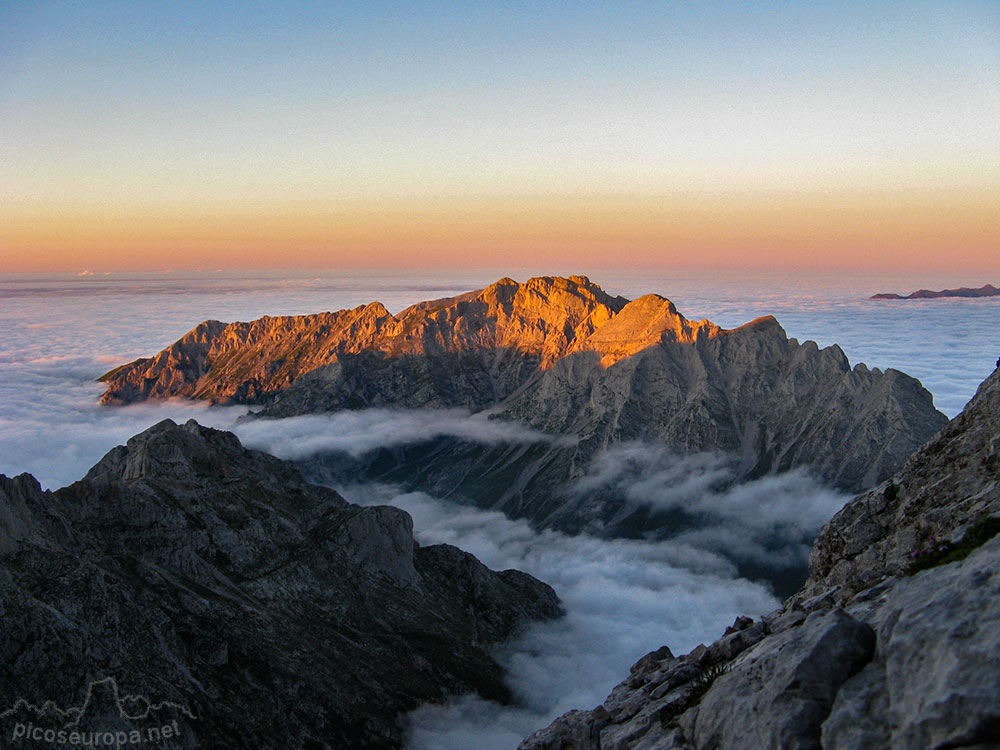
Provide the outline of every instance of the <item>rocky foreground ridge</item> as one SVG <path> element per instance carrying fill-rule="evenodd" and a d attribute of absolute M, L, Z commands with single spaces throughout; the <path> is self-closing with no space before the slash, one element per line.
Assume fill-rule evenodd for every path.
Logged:
<path fill-rule="evenodd" d="M 998 369 L 986 380 L 963 412 L 935 439 L 915 454 L 892 480 L 850 502 L 824 527 L 810 558 L 810 577 L 802 590 L 777 611 L 757 621 L 740 617 L 717 642 L 675 658 L 666 646 L 641 658 L 600 707 L 568 713 L 524 740 L 519 750 L 711 750 L 818 748 L 826 750 L 1000 748 L 1000 526 L 1000 373 Z"/>
<path fill-rule="evenodd" d="M 10 739 L 14 722 L 58 727 L 70 720 L 52 707 L 79 707 L 90 683 L 87 705 L 103 702 L 107 722 L 96 729 L 143 727 L 119 714 L 125 694 L 184 708 L 171 714 L 183 732 L 168 747 L 392 748 L 401 744 L 397 715 L 452 692 L 476 691 L 495 701 L 509 698 L 501 670 L 488 649 L 532 620 L 554 618 L 562 612 L 552 588 L 519 571 L 492 572 L 470 555 L 448 545 L 420 546 L 413 541 L 411 517 L 394 507 L 356 507 L 331 490 L 306 483 L 292 464 L 242 447 L 235 436 L 190 422 L 180 427 L 168 419 L 112 450 L 79 482 L 54 492 L 43 492 L 31 475 L 0 479 L 0 730 Z"/>
<path fill-rule="evenodd" d="M 414 305 L 395 315 L 377 302 L 350 310 L 306 316 L 263 318 L 247 323 L 204 322 L 159 354 L 121 366 L 101 377 L 108 387 L 101 401 L 108 405 L 175 396 L 260 405 L 259 416 L 274 417 L 372 407 L 462 407 L 522 423 L 547 433 L 577 437 L 575 445 L 497 455 L 480 445 L 425 445 L 409 455 L 395 455 L 401 475 L 414 475 L 410 461 L 416 458 L 434 491 L 528 516 L 543 526 L 558 508 L 538 508 L 538 502 L 578 473 L 598 451 L 625 441 L 648 441 L 681 455 L 720 451 L 733 456 L 737 477 L 748 478 L 808 465 L 827 482 L 858 492 L 893 474 L 903 460 L 947 422 L 918 381 L 898 371 L 851 367 L 842 350 L 789 339 L 775 319 L 768 316 L 731 330 L 683 317 L 668 299 L 651 294 L 632 301 L 610 296 L 584 276 L 533 278 L 522 284 L 506 278 L 481 290 Z M 458 464 L 483 481 L 469 491 L 448 482 Z M 502 488 L 502 496 L 483 496 L 489 487 Z M 441 462 L 428 465 L 427 453 Z M 387 470 L 383 459 L 375 473 Z"/>

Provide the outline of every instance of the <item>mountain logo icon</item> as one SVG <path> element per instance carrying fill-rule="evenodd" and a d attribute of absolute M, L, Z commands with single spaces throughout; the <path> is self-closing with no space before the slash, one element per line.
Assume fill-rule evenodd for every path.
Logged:
<path fill-rule="evenodd" d="M 122 693 L 114 676 L 89 682 L 83 702 L 78 706 L 63 709 L 51 700 L 36 706 L 25 699 L 18 699 L 12 707 L 0 713 L 0 728 L 15 747 L 60 747 L 64 745 L 100 746 L 121 748 L 133 744 L 155 743 L 171 739 L 180 741 L 180 747 L 194 746 L 186 721 L 198 718 L 185 706 L 171 701 L 153 702 L 143 695 Z"/>

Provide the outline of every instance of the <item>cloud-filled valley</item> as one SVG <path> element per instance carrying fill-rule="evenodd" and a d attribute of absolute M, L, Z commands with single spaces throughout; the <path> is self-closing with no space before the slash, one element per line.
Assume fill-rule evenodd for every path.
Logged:
<path fill-rule="evenodd" d="M 704 454 L 682 457 L 672 455 L 660 446 L 631 442 L 613 446 L 594 457 L 585 473 L 569 490 L 572 495 L 583 496 L 597 492 L 613 492 L 626 499 L 626 508 L 642 508 L 679 515 L 696 528 L 681 528 L 664 534 L 674 541 L 725 555 L 729 558 L 774 568 L 803 566 L 816 531 L 850 498 L 823 485 L 802 469 L 737 484 L 732 461 L 722 454 Z"/>
<path fill-rule="evenodd" d="M 390 503 L 412 514 L 417 538 L 422 544 L 450 543 L 467 550 L 494 569 L 518 568 L 551 584 L 562 599 L 568 615 L 561 621 L 534 626 L 499 653 L 520 706 L 505 708 L 469 696 L 459 697 L 442 707 L 425 707 L 411 715 L 412 750 L 466 750 L 470 747 L 498 750 L 514 747 L 522 737 L 569 709 L 597 705 L 637 658 L 665 643 L 679 654 L 718 634 L 740 614 L 763 614 L 778 606 L 778 600 L 762 585 L 736 578 L 733 565 L 722 556 L 682 544 L 572 536 L 549 530 L 536 532 L 523 520 L 510 520 L 500 513 L 456 506 L 421 493 L 398 494 L 391 486 L 370 485 L 338 488 L 352 502 Z"/>
<path fill-rule="evenodd" d="M 726 457 L 708 454 L 678 459 L 651 445 L 629 442 L 599 454 L 569 492 L 614 492 L 630 505 L 699 520 L 698 527 L 677 529 L 668 540 L 613 540 L 535 530 L 526 522 L 385 485 L 351 485 L 340 488 L 350 501 L 395 504 L 412 514 L 420 543 L 448 542 L 472 553 L 492 568 L 519 568 L 553 585 L 566 604 L 565 620 L 533 627 L 499 654 L 521 705 L 504 708 L 470 697 L 457 697 L 445 706 L 422 708 L 411 715 L 411 748 L 512 748 L 524 735 L 565 710 L 596 706 L 640 655 L 665 643 L 678 653 L 717 636 L 739 614 L 762 614 L 778 604 L 768 587 L 739 578 L 740 563 L 801 567 L 815 531 L 847 500 L 799 471 L 734 485 Z M 188 420 L 235 431 L 247 446 L 297 460 L 319 451 L 342 451 L 355 457 L 373 448 L 443 436 L 490 443 L 554 440 L 520 426 L 461 411 L 399 411 L 379 409 L 276 420 L 241 420 L 247 409 L 178 401 L 109 408 L 96 405 L 103 388 L 94 379 L 118 364 L 153 353 L 204 319 L 249 319 L 259 315 L 338 309 L 381 297 L 394 310 L 428 296 L 425 279 L 409 288 L 399 279 L 387 286 L 273 285 L 258 299 L 251 284 L 228 287 L 217 298 L 204 289 L 182 286 L 169 294 L 149 295 L 148 287 L 66 295 L 0 295 L 0 318 L 8 334 L 0 343 L 0 473 L 33 472 L 47 489 L 79 479 L 108 450 L 161 419 Z M 776 301 L 779 309 L 751 295 L 735 301 L 727 287 L 706 288 L 693 310 L 676 298 L 680 312 L 707 315 L 728 326 L 773 311 L 791 335 L 816 337 L 824 345 L 840 341 L 854 363 L 861 357 L 871 366 L 896 366 L 920 377 L 950 416 L 961 408 L 996 357 L 992 338 L 1000 305 L 940 300 L 919 309 L 876 308 L 862 300 Z M 658 291 L 672 296 L 668 286 L 636 278 L 608 292 Z"/>

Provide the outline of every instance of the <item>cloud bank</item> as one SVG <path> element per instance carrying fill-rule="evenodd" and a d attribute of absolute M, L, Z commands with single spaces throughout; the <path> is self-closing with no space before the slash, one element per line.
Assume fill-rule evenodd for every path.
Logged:
<path fill-rule="evenodd" d="M 489 419 L 485 413 L 471 414 L 465 409 L 421 409 L 403 410 L 379 408 L 317 415 L 306 415 L 274 420 L 246 420 L 233 428 L 246 446 L 266 451 L 281 458 L 295 460 L 330 451 L 343 452 L 357 458 L 377 448 L 422 441 L 445 436 L 451 436 L 472 442 L 497 443 L 545 442 L 563 444 L 575 442 L 573 438 L 554 437 L 511 422 Z"/>
<path fill-rule="evenodd" d="M 675 456 L 661 446 L 631 442 L 616 445 L 598 454 L 587 467 L 587 471 L 568 491 L 580 498 L 595 493 L 611 493 L 625 499 L 626 508 L 646 508 L 673 513 L 684 517 L 684 524 L 675 529 L 665 529 L 664 533 L 675 541 L 722 554 L 729 558 L 770 567 L 793 567 L 805 564 L 813 540 L 822 525 L 837 512 L 850 497 L 825 486 L 802 469 L 739 484 L 731 461 L 721 454 L 701 454 L 684 457 Z"/>
<path fill-rule="evenodd" d="M 536 625 L 497 652 L 519 704 L 506 708 L 472 696 L 456 697 L 444 706 L 426 706 L 409 715 L 409 750 L 513 750 L 523 737 L 570 709 L 596 707 L 628 672 L 628 667 L 644 654 L 665 644 L 679 654 L 716 637 L 740 614 L 762 615 L 778 606 L 778 601 L 764 586 L 736 578 L 733 565 L 723 557 L 676 541 L 654 542 L 573 537 L 554 531 L 535 532 L 525 521 L 508 519 L 501 513 L 454 505 L 422 493 L 400 493 L 385 485 L 338 487 L 349 500 L 366 504 L 394 504 L 413 515 L 416 537 L 421 544 L 450 543 L 469 551 L 493 569 L 520 568 L 555 587 L 568 614 L 558 622 Z"/>

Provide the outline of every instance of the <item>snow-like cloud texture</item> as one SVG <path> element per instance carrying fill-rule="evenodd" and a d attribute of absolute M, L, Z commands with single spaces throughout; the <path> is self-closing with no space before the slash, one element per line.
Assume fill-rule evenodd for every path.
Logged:
<path fill-rule="evenodd" d="M 571 494 L 584 496 L 590 493 L 611 491 L 624 498 L 629 506 L 679 512 L 697 528 L 682 528 L 671 535 L 672 540 L 723 554 L 730 558 L 772 567 L 791 567 L 805 564 L 813 538 L 821 527 L 850 497 L 826 487 L 803 469 L 738 484 L 733 466 L 724 454 L 704 454 L 678 458 L 661 446 L 630 442 L 615 445 L 595 456 L 584 475 L 570 489 Z"/>
<path fill-rule="evenodd" d="M 399 493 L 384 485 L 338 487 L 348 500 L 368 504 L 394 504 L 413 515 L 416 538 L 423 544 L 450 543 L 467 550 L 493 569 L 519 568 L 554 586 L 568 614 L 562 620 L 533 626 L 518 639 L 497 652 L 509 674 L 508 681 L 520 705 L 505 708 L 470 695 L 456 698 L 445 705 L 424 707 L 410 715 L 409 750 L 512 750 L 526 735 L 572 708 L 592 708 L 600 703 L 640 656 L 665 644 L 678 654 L 717 637 L 740 614 L 761 615 L 778 606 L 778 601 L 764 586 L 736 578 L 732 564 L 723 557 L 682 543 L 600 539 L 586 536 L 570 536 L 550 530 L 536 532 L 525 521 L 508 519 L 501 513 L 462 507 L 419 493 Z"/>
<path fill-rule="evenodd" d="M 457 437 L 471 442 L 496 443 L 543 442 L 563 444 L 574 442 L 573 438 L 551 436 L 511 422 L 490 419 L 483 413 L 473 415 L 463 409 L 369 409 L 358 411 L 344 411 L 331 414 L 297 416 L 276 420 L 249 420 L 233 428 L 245 445 L 290 460 L 302 459 L 323 452 L 344 452 L 356 458 L 380 447 L 424 441 L 445 436 Z"/>

